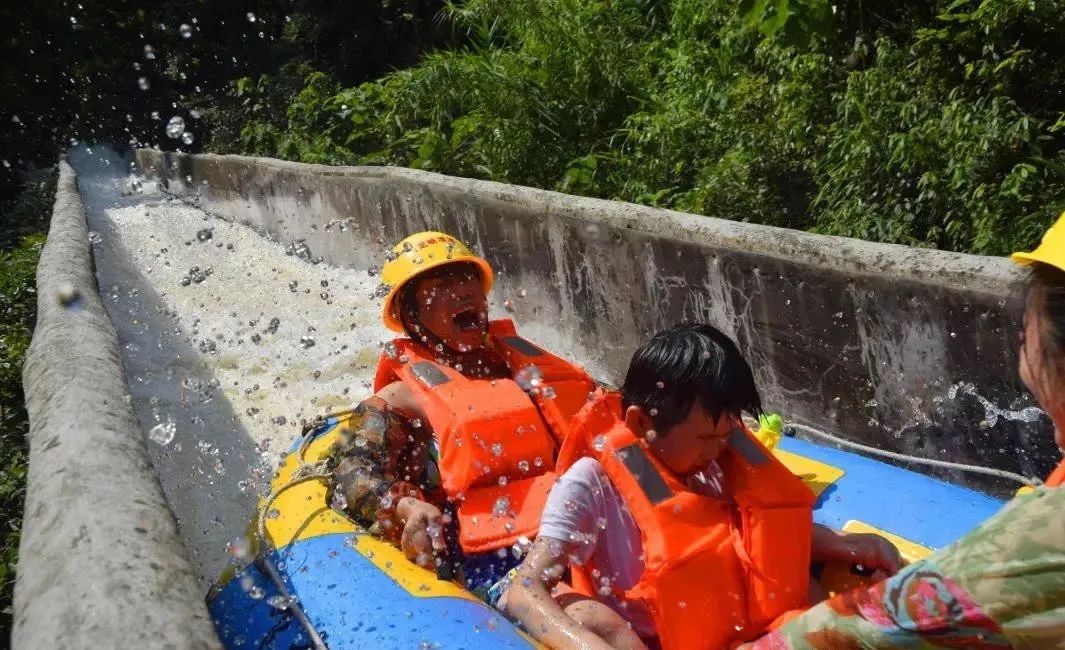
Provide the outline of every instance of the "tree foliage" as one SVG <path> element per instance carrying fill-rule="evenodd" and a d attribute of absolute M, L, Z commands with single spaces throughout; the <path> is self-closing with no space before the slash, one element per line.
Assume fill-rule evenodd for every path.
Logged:
<path fill-rule="evenodd" d="M 464 45 L 430 52 L 415 65 L 349 88 L 329 74 L 306 71 L 303 87 L 288 106 L 284 120 L 251 120 L 241 131 L 244 151 L 328 164 L 393 164 L 656 205 L 709 215 L 888 242 L 996 255 L 1033 244 L 1065 205 L 1063 57 L 1065 2 L 1016 0 L 843 2 L 833 6 L 819 0 L 750 0 L 739 4 L 722 0 L 528 0 L 452 0 L 443 17 L 465 37 Z M 249 88 L 257 98 L 270 92 Z"/>
<path fill-rule="evenodd" d="M 20 189 L 23 170 L 54 164 L 57 154 L 73 142 L 114 144 L 120 148 L 139 145 L 194 151 L 223 149 L 238 145 L 240 131 L 248 119 L 270 122 L 275 116 L 284 121 L 285 107 L 302 85 L 301 65 L 328 73 L 341 84 L 356 84 L 415 62 L 419 53 L 450 40 L 450 31 L 435 19 L 442 0 L 377 0 L 373 2 L 346 2 L 342 0 L 257 0 L 253 2 L 210 2 L 206 0 L 42 0 L 32 3 L 0 4 L 0 98 L 0 200 L 10 200 Z M 195 140 L 191 145 L 165 136 L 166 123 L 173 116 L 182 117 Z M 257 96 L 258 105 L 248 104 L 248 94 L 237 92 L 242 79 L 269 91 Z"/>
<path fill-rule="evenodd" d="M 4 242 L 0 250 L 0 638 L 10 638 L 12 618 L 11 607 L 18 552 L 27 469 L 28 452 L 27 443 L 28 425 L 21 380 L 23 361 L 29 344 L 36 313 L 35 272 L 44 237 L 41 233 L 50 214 L 56 187 L 55 173 L 30 182 L 6 213 L 18 217 L 14 224 L 3 224 L 5 233 L 16 236 L 17 240 Z"/>

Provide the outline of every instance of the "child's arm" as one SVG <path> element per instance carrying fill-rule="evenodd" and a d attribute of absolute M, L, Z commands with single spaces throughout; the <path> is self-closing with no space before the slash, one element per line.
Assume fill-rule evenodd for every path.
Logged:
<path fill-rule="evenodd" d="M 518 574 L 505 595 L 505 612 L 514 618 L 538 641 L 555 650 L 610 650 L 611 646 L 603 639 L 571 618 L 552 596 L 552 590 L 557 586 L 564 571 L 564 544 L 558 540 L 540 537 L 535 542 L 518 570 Z"/>

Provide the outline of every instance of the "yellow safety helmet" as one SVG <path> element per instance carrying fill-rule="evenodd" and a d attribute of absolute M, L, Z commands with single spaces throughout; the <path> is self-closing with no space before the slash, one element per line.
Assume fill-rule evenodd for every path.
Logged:
<path fill-rule="evenodd" d="M 396 244 L 381 272 L 382 282 L 390 288 L 383 304 L 382 315 L 385 326 L 391 330 L 399 332 L 404 331 L 397 307 L 396 302 L 402 288 L 419 275 L 439 267 L 460 262 L 473 264 L 479 269 L 483 288 L 486 296 L 493 285 L 494 274 L 487 261 L 473 254 L 465 244 L 450 235 L 439 232 L 428 231 L 411 235 Z"/>
<path fill-rule="evenodd" d="M 1033 252 L 1016 252 L 1011 255 L 1011 260 L 1022 265 L 1029 265 L 1034 262 L 1044 263 L 1065 271 L 1065 213 L 1063 213 L 1054 225 L 1045 233 L 1039 246 Z"/>

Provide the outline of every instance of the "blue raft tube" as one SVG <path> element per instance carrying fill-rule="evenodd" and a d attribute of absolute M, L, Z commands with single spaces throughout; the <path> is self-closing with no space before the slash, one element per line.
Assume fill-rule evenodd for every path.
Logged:
<path fill-rule="evenodd" d="M 220 578 L 208 594 L 208 606 L 223 644 L 228 648 L 287 649 L 411 648 L 420 650 L 462 648 L 535 648 L 540 646 L 501 615 L 454 582 L 438 579 L 437 575 L 408 561 L 399 549 L 374 536 L 327 502 L 329 479 L 319 465 L 353 415 L 349 412 L 330 416 L 296 442 L 283 459 L 249 532 L 247 548 L 235 549 L 236 562 Z M 909 563 L 955 541 L 1001 508 L 1003 500 L 853 453 L 781 435 L 779 416 L 762 420 L 756 435 L 817 494 L 814 522 L 850 532 L 877 532 L 892 541 Z M 830 578 L 837 585 L 857 584 L 844 572 Z"/>

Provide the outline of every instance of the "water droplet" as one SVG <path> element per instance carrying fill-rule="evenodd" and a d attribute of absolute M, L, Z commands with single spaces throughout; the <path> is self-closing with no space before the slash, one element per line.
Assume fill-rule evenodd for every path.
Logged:
<path fill-rule="evenodd" d="M 144 55 L 145 59 L 150 60 L 155 60 L 156 56 L 155 50 L 153 46 L 146 44 L 144 47 Z"/>
<path fill-rule="evenodd" d="M 303 336 L 300 340 L 300 346 L 304 349 L 308 349 L 315 346 L 316 343 L 313 337 L 307 336 Z"/>
<path fill-rule="evenodd" d="M 607 521 L 605 517 L 598 517 L 596 522 L 599 529 L 601 530 L 605 530 L 607 526 Z"/>
<path fill-rule="evenodd" d="M 150 84 L 149 80 L 145 77 L 138 77 L 138 86 L 142 91 L 146 91 L 150 89 Z"/>
<path fill-rule="evenodd" d="M 257 22 L 256 21 L 256 15 L 252 12 L 247 12 L 246 17 L 247 21 L 251 23 Z"/>
<path fill-rule="evenodd" d="M 179 116 L 174 116 L 170 118 L 166 127 L 166 135 L 172 139 L 179 139 L 185 130 L 185 124 L 184 119 Z"/>
<path fill-rule="evenodd" d="M 504 495 L 497 498 L 493 505 L 493 515 L 497 517 L 502 517 L 508 515 L 510 508 L 510 501 L 508 497 Z"/>
<path fill-rule="evenodd" d="M 504 448 L 502 444 L 498 442 L 491 445 L 491 452 L 494 456 L 498 457 L 502 455 Z"/>
<path fill-rule="evenodd" d="M 333 491 L 330 506 L 337 510 L 343 511 L 347 509 L 348 503 L 344 494 L 340 491 Z"/>
<path fill-rule="evenodd" d="M 592 446 L 596 451 L 601 452 L 605 449 L 606 445 L 606 439 L 604 435 L 599 435 L 594 438 Z"/>
<path fill-rule="evenodd" d="M 193 31 L 190 25 L 182 23 L 179 27 L 179 32 L 182 37 L 186 39 L 191 38 Z"/>
<path fill-rule="evenodd" d="M 206 440 L 199 440 L 197 444 L 197 448 L 202 455 L 211 456 L 218 456 L 219 452 L 218 448 L 210 442 Z"/>
<path fill-rule="evenodd" d="M 394 342 L 390 341 L 383 344 L 383 352 L 386 357 L 390 359 L 396 359 L 398 352 L 397 347 Z"/>
<path fill-rule="evenodd" d="M 264 597 L 265 593 L 263 589 L 257 585 L 256 586 L 253 582 L 250 587 L 246 591 L 250 598 L 256 600 L 260 600 Z"/>
<path fill-rule="evenodd" d="M 529 461 L 522 460 L 518 462 L 517 466 L 520 471 L 524 473 L 529 471 L 530 467 Z"/>
<path fill-rule="evenodd" d="M 82 295 L 79 290 L 69 283 L 64 283 L 57 289 L 56 296 L 57 302 L 66 309 L 78 309 L 82 303 Z"/>
<path fill-rule="evenodd" d="M 155 425 L 149 432 L 149 439 L 158 444 L 164 446 L 169 445 L 174 439 L 176 432 L 176 425 L 171 421 L 166 421 Z"/>
<path fill-rule="evenodd" d="M 189 131 L 184 131 L 181 135 L 181 139 L 183 143 L 187 145 L 191 145 L 195 141 L 195 137 L 193 133 Z"/>
<path fill-rule="evenodd" d="M 225 551 L 230 557 L 232 562 L 239 566 L 246 564 L 251 558 L 250 546 L 245 538 L 239 537 L 227 543 Z"/>
<path fill-rule="evenodd" d="M 200 230 L 196 233 L 196 237 L 199 242 L 207 242 L 213 238 L 213 228 L 205 228 Z"/>
<path fill-rule="evenodd" d="M 543 384 L 543 375 L 541 370 L 535 365 L 530 365 L 521 369 L 516 376 L 515 380 L 522 389 L 528 392 L 538 388 Z"/>

